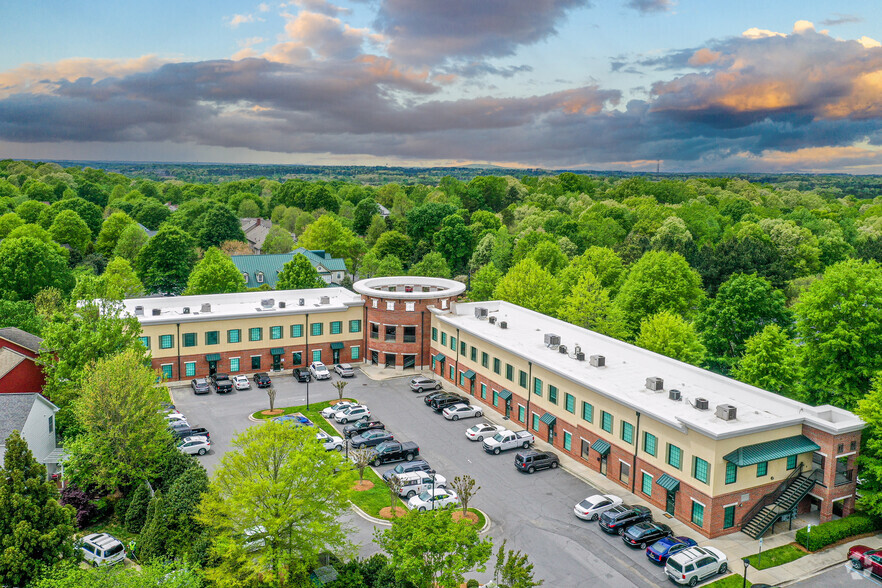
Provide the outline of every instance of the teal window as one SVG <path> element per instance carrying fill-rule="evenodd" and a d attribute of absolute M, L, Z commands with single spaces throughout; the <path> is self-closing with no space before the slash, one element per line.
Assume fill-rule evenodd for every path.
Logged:
<path fill-rule="evenodd" d="M 542 380 L 538 378 L 533 378 L 533 393 L 538 396 L 542 397 L 543 385 Z"/>
<path fill-rule="evenodd" d="M 694 524 L 700 527 L 704 526 L 703 525 L 704 505 L 701 504 L 693 500 L 692 507 L 692 514 L 691 519 Z"/>
<path fill-rule="evenodd" d="M 657 437 L 647 432 L 644 432 L 643 445 L 644 452 L 652 456 L 656 456 L 657 448 Z"/>
<path fill-rule="evenodd" d="M 601 426 L 603 430 L 611 434 L 613 430 L 613 415 L 605 411 L 602 411 L 602 417 Z"/>
<path fill-rule="evenodd" d="M 281 339 L 282 337 L 282 327 L 280 326 L 273 326 L 271 327 L 270 328 L 270 339 Z"/>
<path fill-rule="evenodd" d="M 433 341 L 437 341 L 438 339 L 438 333 L 437 329 L 438 328 L 432 327 L 431 332 L 431 337 Z"/>
<path fill-rule="evenodd" d="M 231 358 L 230 361 L 230 371 L 233 372 L 238 372 L 240 369 L 240 359 L 238 358 Z"/>
<path fill-rule="evenodd" d="M 767 475 L 768 471 L 768 461 L 764 462 L 757 463 L 757 469 L 756 473 L 757 477 L 762 477 Z"/>
<path fill-rule="evenodd" d="M 464 387 L 465 385 L 465 376 L 463 371 L 460 371 L 459 375 L 460 377 L 459 385 Z"/>
<path fill-rule="evenodd" d="M 302 354 L 299 352 L 292 352 L 292 363 L 295 367 L 302 364 Z"/>
<path fill-rule="evenodd" d="M 792 470 L 796 468 L 797 464 L 797 455 L 787 456 L 786 469 L 788 470 Z"/>
<path fill-rule="evenodd" d="M 219 343 L 219 331 L 209 331 L 205 333 L 205 345 L 215 345 Z"/>
<path fill-rule="evenodd" d="M 183 333 L 183 347 L 195 347 L 197 344 L 197 333 Z"/>
<path fill-rule="evenodd" d="M 451 336 L 450 339 L 450 349 L 454 351 L 456 351 L 456 345 L 457 341 L 456 337 Z"/>
<path fill-rule="evenodd" d="M 734 484 L 737 480 L 737 467 L 734 463 L 728 462 L 726 463 L 725 480 L 725 484 Z"/>
<path fill-rule="evenodd" d="M 481 390 L 480 394 L 482 399 L 486 399 L 486 393 L 487 389 L 485 384 L 482 383 L 481 386 L 480 390 Z"/>
<path fill-rule="evenodd" d="M 321 360 L 321 349 L 316 349 L 312 351 L 312 361 L 315 362 L 320 362 Z"/>
<path fill-rule="evenodd" d="M 501 374 L 501 362 L 498 358 L 494 358 L 493 361 L 493 372 L 497 374 Z"/>
<path fill-rule="evenodd" d="M 524 388 L 526 389 L 527 387 L 528 376 L 526 372 L 519 370 L 519 385 Z"/>
<path fill-rule="evenodd" d="M 492 395 L 493 401 L 493 406 L 498 406 L 499 400 L 499 396 L 498 391 L 494 390 L 493 391 L 493 397 Z"/>
<path fill-rule="evenodd" d="M 629 444 L 633 443 L 634 426 L 627 422 L 622 421 L 621 426 L 621 437 L 623 441 Z"/>
<path fill-rule="evenodd" d="M 467 345 L 464 341 L 460 341 L 460 354 L 464 356 L 466 355 L 467 351 Z"/>
<path fill-rule="evenodd" d="M 357 333 L 361 332 L 361 320 L 349 320 L 349 333 Z M 435 329 L 432 330 L 435 331 Z"/>
<path fill-rule="evenodd" d="M 351 347 L 351 358 L 352 360 L 356 360 L 360 359 L 360 350 L 359 346 L 355 346 Z"/>
<path fill-rule="evenodd" d="M 477 361 L 477 348 L 473 346 L 472 346 L 470 350 L 470 357 L 471 361 Z"/>
<path fill-rule="evenodd" d="M 185 374 L 187 377 L 191 377 L 195 376 L 196 372 L 196 362 L 185 362 Z"/>
<path fill-rule="evenodd" d="M 548 397 L 550 402 L 557 404 L 558 389 L 554 385 L 549 385 L 548 390 Z"/>
<path fill-rule="evenodd" d="M 724 507 L 724 514 L 723 529 L 734 527 L 735 523 L 735 505 L 732 505 Z"/>
<path fill-rule="evenodd" d="M 593 406 L 589 403 L 582 401 L 582 419 L 590 423 L 593 422 Z"/>
<path fill-rule="evenodd" d="M 298 338 L 303 336 L 303 325 L 297 324 L 291 326 L 291 338 Z"/>
<path fill-rule="evenodd" d="M 442 332 L 441 335 L 441 344 L 442 346 L 446 346 L 447 342 L 447 337 L 446 333 Z"/>
<path fill-rule="evenodd" d="M 698 457 L 693 457 L 693 470 L 692 474 L 694 478 L 703 483 L 707 484 L 709 479 L 709 473 L 710 467 L 708 462 Z"/>
<path fill-rule="evenodd" d="M 311 323 L 311 331 L 310 331 L 312 336 L 321 336 L 323 333 L 323 322 Z"/>
<path fill-rule="evenodd" d="M 652 484 L 653 479 L 651 475 L 643 471 L 641 482 L 641 491 L 648 496 L 651 496 Z"/>
<path fill-rule="evenodd" d="M 150 348 L 150 337 L 148 336 L 143 336 L 139 338 L 141 342 L 144 347 L 149 350 Z"/>
<path fill-rule="evenodd" d="M 331 334 L 341 334 L 342 332 L 342 321 L 332 321 L 330 324 L 330 330 Z"/>
<path fill-rule="evenodd" d="M 161 367 L 163 380 L 170 380 L 173 376 L 173 366 L 170 364 L 166 364 Z"/>
<path fill-rule="evenodd" d="M 525 422 L 525 407 L 520 405 L 519 404 L 518 411 L 518 421 L 521 422 Z"/>
<path fill-rule="evenodd" d="M 159 339 L 160 343 L 160 349 L 168 349 L 173 347 L 174 343 L 174 335 L 161 335 Z"/>
<path fill-rule="evenodd" d="M 539 429 L 539 417 L 537 414 L 533 413 L 532 418 L 532 427 L 534 431 L 538 431 Z"/>
<path fill-rule="evenodd" d="M 230 329 L 227 334 L 228 343 L 239 343 L 241 340 L 241 329 Z"/>
<path fill-rule="evenodd" d="M 258 341 L 262 340 L 262 328 L 258 327 L 249 329 L 249 341 Z"/>
<path fill-rule="evenodd" d="M 261 358 L 258 354 L 257 356 L 251 356 L 251 369 L 254 370 L 259 370 L 261 366 Z"/>
<path fill-rule="evenodd" d="M 667 449 L 667 464 L 680 470 L 682 466 L 682 451 L 679 447 L 672 444 L 668 444 Z"/>
<path fill-rule="evenodd" d="M 452 381 L 454 381 L 455 375 L 455 368 L 452 364 L 450 367 L 449 365 L 449 379 Z"/>
<path fill-rule="evenodd" d="M 513 371 L 514 373 L 513 366 L 510 364 L 506 364 L 506 369 L 505 376 L 509 381 L 513 381 Z"/>
<path fill-rule="evenodd" d="M 568 432 L 564 431 L 564 441 L 563 443 L 564 449 L 568 451 L 571 450 L 572 438 L 571 434 Z"/>
<path fill-rule="evenodd" d="M 569 412 L 575 414 L 575 400 L 574 396 L 568 393 L 565 393 L 565 409 Z"/>
<path fill-rule="evenodd" d="M 489 366 L 489 356 L 486 352 L 482 352 L 481 359 L 481 365 L 485 368 Z"/>

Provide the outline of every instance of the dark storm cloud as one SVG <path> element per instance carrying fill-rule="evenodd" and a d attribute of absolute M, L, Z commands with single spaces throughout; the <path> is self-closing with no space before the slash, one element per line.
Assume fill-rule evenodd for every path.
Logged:
<path fill-rule="evenodd" d="M 643 13 L 660 12 L 665 12 L 672 9 L 676 3 L 672 0 L 629 0 L 626 4 L 628 7 Z"/>
<path fill-rule="evenodd" d="M 843 24 L 850 24 L 863 22 L 863 18 L 855 15 L 836 13 L 835 12 L 833 17 L 820 21 L 820 24 L 824 26 L 835 26 Z"/>

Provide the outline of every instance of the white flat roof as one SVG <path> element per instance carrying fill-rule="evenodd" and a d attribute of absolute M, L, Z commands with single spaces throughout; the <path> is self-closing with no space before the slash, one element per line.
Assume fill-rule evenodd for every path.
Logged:
<path fill-rule="evenodd" d="M 142 325 L 205 321 L 266 316 L 270 314 L 283 315 L 295 315 L 309 313 L 342 311 L 353 306 L 363 306 L 363 300 L 360 295 L 340 287 L 300 290 L 281 290 L 224 294 L 134 298 L 123 300 L 126 313 L 137 317 Z M 142 307 L 143 314 L 137 311 L 137 307 Z"/>
<path fill-rule="evenodd" d="M 356 291 L 362 294 L 379 298 L 412 300 L 423 299 L 435 299 L 446 296 L 455 297 L 463 293 L 466 287 L 463 283 L 453 280 L 441 278 L 412 276 L 393 276 L 363 279 L 355 283 L 353 287 Z M 389 289 L 394 287 L 394 291 Z"/>
<path fill-rule="evenodd" d="M 718 439 L 803 423 L 836 434 L 862 429 L 866 424 L 853 413 L 828 405 L 813 407 L 714 373 L 506 302 L 492 301 L 472 303 L 455 303 L 449 311 L 431 308 L 437 319 L 532 362 L 661 422 L 682 430 L 693 429 Z M 716 417 L 716 406 L 723 404 L 734 405 L 737 410 L 737 419 L 726 421 Z M 558 335 L 567 355 L 545 345 L 545 333 Z M 664 382 L 664 391 L 651 391 L 646 388 L 646 378 L 661 377 Z M 489 317 L 496 317 L 496 325 L 475 316 L 476 307 L 487 308 Z M 590 355 L 605 356 L 605 367 L 592 367 L 589 362 Z M 696 398 L 708 399 L 709 410 L 698 410 L 692 406 Z M 668 394 L 671 389 L 681 390 L 682 401 L 670 400 Z M 585 361 L 575 360 L 574 347 L 578 344 L 585 355 Z M 502 321 L 507 322 L 507 329 L 499 328 Z"/>

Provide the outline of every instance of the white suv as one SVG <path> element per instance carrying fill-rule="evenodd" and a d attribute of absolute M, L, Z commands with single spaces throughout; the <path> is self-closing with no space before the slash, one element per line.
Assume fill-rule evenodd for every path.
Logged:
<path fill-rule="evenodd" d="M 338 423 L 345 424 L 351 422 L 369 418 L 371 413 L 367 407 L 363 405 L 357 405 L 346 408 L 342 411 L 335 414 L 334 418 Z"/>
<path fill-rule="evenodd" d="M 126 555 L 123 544 L 111 535 L 104 533 L 97 533 L 85 536 L 80 540 L 79 547 L 83 553 L 84 559 L 96 567 L 100 565 L 114 565 L 123 561 Z"/>
<path fill-rule="evenodd" d="M 326 379 L 330 379 L 331 375 L 328 369 L 323 363 L 319 361 L 320 362 L 312 362 L 309 367 L 309 371 L 316 380 Z"/>
<path fill-rule="evenodd" d="M 693 547 L 681 551 L 668 558 L 665 569 L 666 573 L 671 580 L 678 584 L 687 584 L 694 587 L 698 582 L 716 574 L 724 574 L 728 569 L 726 556 L 720 551 L 712 547 Z"/>
<path fill-rule="evenodd" d="M 433 488 L 444 489 L 447 482 L 445 478 L 439 474 L 433 474 L 423 471 L 395 474 L 394 477 L 398 480 L 399 488 L 398 492 L 401 497 L 411 498 Z"/>

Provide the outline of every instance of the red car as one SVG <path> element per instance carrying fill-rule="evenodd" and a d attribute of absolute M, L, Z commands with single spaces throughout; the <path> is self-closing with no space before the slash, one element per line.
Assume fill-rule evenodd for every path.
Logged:
<path fill-rule="evenodd" d="M 848 557 L 855 569 L 860 570 L 868 569 L 873 575 L 882 577 L 882 549 L 872 549 L 866 546 L 860 545 L 855 545 L 848 550 Z"/>

